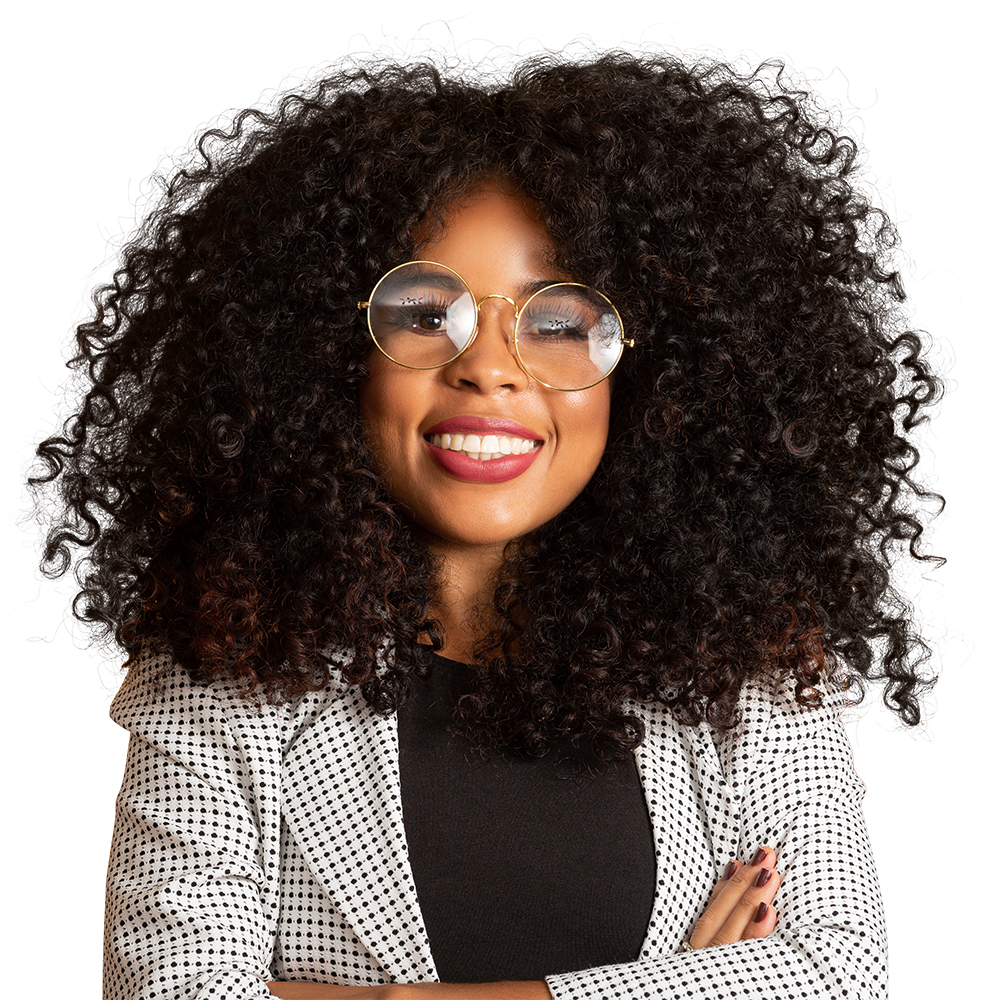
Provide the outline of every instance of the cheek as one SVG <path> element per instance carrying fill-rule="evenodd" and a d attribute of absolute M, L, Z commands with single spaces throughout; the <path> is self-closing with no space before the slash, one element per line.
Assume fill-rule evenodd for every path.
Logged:
<path fill-rule="evenodd" d="M 580 399 L 567 399 L 562 418 L 559 422 L 564 464 L 563 473 L 564 488 L 570 488 L 576 493 L 583 489 L 597 468 L 605 450 L 609 430 L 610 398 L 608 391 L 603 384 L 584 393 Z"/>
<path fill-rule="evenodd" d="M 366 442 L 377 453 L 379 449 L 377 443 L 380 433 L 375 428 L 380 410 L 376 396 L 370 382 L 366 382 L 359 389 L 359 415 L 363 434 Z"/>
<path fill-rule="evenodd" d="M 389 361 L 378 350 L 373 350 L 364 360 L 369 373 L 368 377 L 359 387 L 359 413 L 366 430 L 370 427 L 401 425 L 407 417 L 406 402 L 419 392 L 419 387 L 413 385 L 412 372 Z"/>
<path fill-rule="evenodd" d="M 369 367 L 373 374 L 359 389 L 359 414 L 366 442 L 372 450 L 381 472 L 389 478 L 400 459 L 401 428 L 404 424 L 404 414 L 399 412 L 393 401 L 406 397 L 398 389 L 394 390 L 391 375 L 379 371 L 376 362 Z"/>
<path fill-rule="evenodd" d="M 582 399 L 575 400 L 565 419 L 565 426 L 569 428 L 574 436 L 581 444 L 581 450 L 591 453 L 595 467 L 606 445 L 609 430 L 610 410 L 610 393 L 605 382 L 585 392 Z"/>

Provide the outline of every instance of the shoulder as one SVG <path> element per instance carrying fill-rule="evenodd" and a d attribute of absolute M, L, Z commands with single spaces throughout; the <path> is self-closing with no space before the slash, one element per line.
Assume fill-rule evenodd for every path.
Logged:
<path fill-rule="evenodd" d="M 802 704 L 796 700 L 796 684 L 793 678 L 787 677 L 779 681 L 765 678 L 753 681 L 744 686 L 741 696 L 739 730 L 745 739 L 758 737 L 765 743 L 772 743 L 779 747 L 792 744 L 825 730 L 842 728 L 841 717 L 848 702 L 848 687 L 838 672 L 824 677 L 817 689 L 817 697 L 814 703 Z"/>
<path fill-rule="evenodd" d="M 841 719 L 847 700 L 847 687 L 835 675 L 823 682 L 821 701 L 814 705 L 802 705 L 795 700 L 795 680 L 756 679 L 745 684 L 740 694 L 735 724 L 730 729 L 718 730 L 704 721 L 695 726 L 679 723 L 665 705 L 645 702 L 634 707 L 645 726 L 647 747 L 654 742 L 657 746 L 674 745 L 688 756 L 698 759 L 700 771 L 721 773 L 728 784 L 738 792 L 745 790 L 754 775 L 771 770 L 783 758 L 835 762 L 838 768 L 850 757 L 850 749 Z"/>
<path fill-rule="evenodd" d="M 740 692 L 733 726 L 724 730 L 717 729 L 706 722 L 695 725 L 687 725 L 677 721 L 667 705 L 654 701 L 629 702 L 628 706 L 643 722 L 649 735 L 660 737 L 668 735 L 684 735 L 699 742 L 708 737 L 718 745 L 753 742 L 766 736 L 768 742 L 792 742 L 811 732 L 840 725 L 840 719 L 848 703 L 848 688 L 838 676 L 828 676 L 822 681 L 815 704 L 803 705 L 796 700 L 794 679 L 788 678 L 777 681 L 768 677 L 754 679 L 745 683 Z"/>
<path fill-rule="evenodd" d="M 796 800 L 826 794 L 844 797 L 863 794 L 863 787 L 854 770 L 853 754 L 841 717 L 848 703 L 848 688 L 836 673 L 822 681 L 822 701 L 804 706 L 795 700 L 795 680 L 767 681 L 751 684 L 744 690 L 740 723 L 733 730 L 714 735 L 720 758 L 733 784 L 743 796 L 765 795 L 771 798 Z"/>
<path fill-rule="evenodd" d="M 324 689 L 275 705 L 264 700 L 244 697 L 238 685 L 231 681 L 196 682 L 170 653 L 144 650 L 133 657 L 127 665 L 127 675 L 111 706 L 110 717 L 130 733 L 158 746 L 170 747 L 185 742 L 190 746 L 210 747 L 217 753 L 226 749 L 242 753 L 255 750 L 280 753 L 333 704 L 342 699 L 349 689 L 336 675 Z"/>

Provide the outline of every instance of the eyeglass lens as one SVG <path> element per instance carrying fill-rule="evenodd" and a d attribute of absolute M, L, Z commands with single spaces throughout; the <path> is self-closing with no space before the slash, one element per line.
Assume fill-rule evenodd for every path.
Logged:
<path fill-rule="evenodd" d="M 371 332 L 380 349 L 395 362 L 411 368 L 437 368 L 452 361 L 470 342 L 475 332 L 476 302 L 462 278 L 445 267 L 427 262 L 410 262 L 389 272 L 374 289 L 368 310 Z M 615 367 L 622 350 L 622 328 L 616 312 L 604 295 L 584 286 L 566 283 L 547 287 L 528 299 L 522 308 L 515 331 L 516 350 L 525 369 L 539 381 L 559 389 L 583 389 L 601 380 Z"/>

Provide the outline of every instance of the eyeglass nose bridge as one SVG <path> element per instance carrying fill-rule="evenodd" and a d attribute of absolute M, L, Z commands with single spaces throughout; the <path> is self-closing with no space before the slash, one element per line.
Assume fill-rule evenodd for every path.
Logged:
<path fill-rule="evenodd" d="M 475 327 L 469 340 L 456 357 L 451 360 L 456 360 L 467 352 L 478 338 L 480 323 L 481 307 L 484 302 L 490 299 L 498 299 L 510 303 L 514 314 L 514 327 L 511 336 L 508 340 L 508 347 L 518 366 L 524 368 L 516 347 L 516 333 L 517 325 L 520 315 L 520 311 L 515 301 L 509 296 L 499 293 L 490 293 L 475 301 L 476 310 Z M 529 376 L 533 377 L 524 369 Z"/>
<path fill-rule="evenodd" d="M 514 313 L 515 331 L 520 314 L 516 303 L 511 297 L 498 293 L 489 293 L 476 301 L 476 327 L 472 340 L 474 340 L 479 328 L 480 312 L 482 303 L 490 299 L 498 299 L 506 302 L 510 304 Z M 472 341 L 470 339 L 470 346 Z"/>
<path fill-rule="evenodd" d="M 488 299 L 500 299 L 509 303 L 512 307 L 514 309 L 515 319 L 518 317 L 519 313 L 518 307 L 513 299 L 508 296 L 498 293 L 490 293 L 483 296 L 476 302 L 477 310 L 481 307 L 482 303 Z"/>

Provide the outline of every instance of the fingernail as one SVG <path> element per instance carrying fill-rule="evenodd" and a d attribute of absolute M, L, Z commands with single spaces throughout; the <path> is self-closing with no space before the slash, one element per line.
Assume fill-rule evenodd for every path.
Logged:
<path fill-rule="evenodd" d="M 762 923 L 766 918 L 768 910 L 768 904 L 761 901 L 756 911 L 753 920 L 756 923 Z"/>
<path fill-rule="evenodd" d="M 754 884 L 758 888 L 762 887 L 770 880 L 772 873 L 770 869 L 765 868 L 760 871 Z"/>
<path fill-rule="evenodd" d="M 730 880 L 735 874 L 738 869 L 737 863 L 734 861 L 730 861 L 726 868 L 723 876 L 723 880 Z"/>
<path fill-rule="evenodd" d="M 767 852 L 764 848 L 760 848 L 756 854 L 751 862 L 752 867 L 753 866 L 761 864 L 767 857 Z"/>

